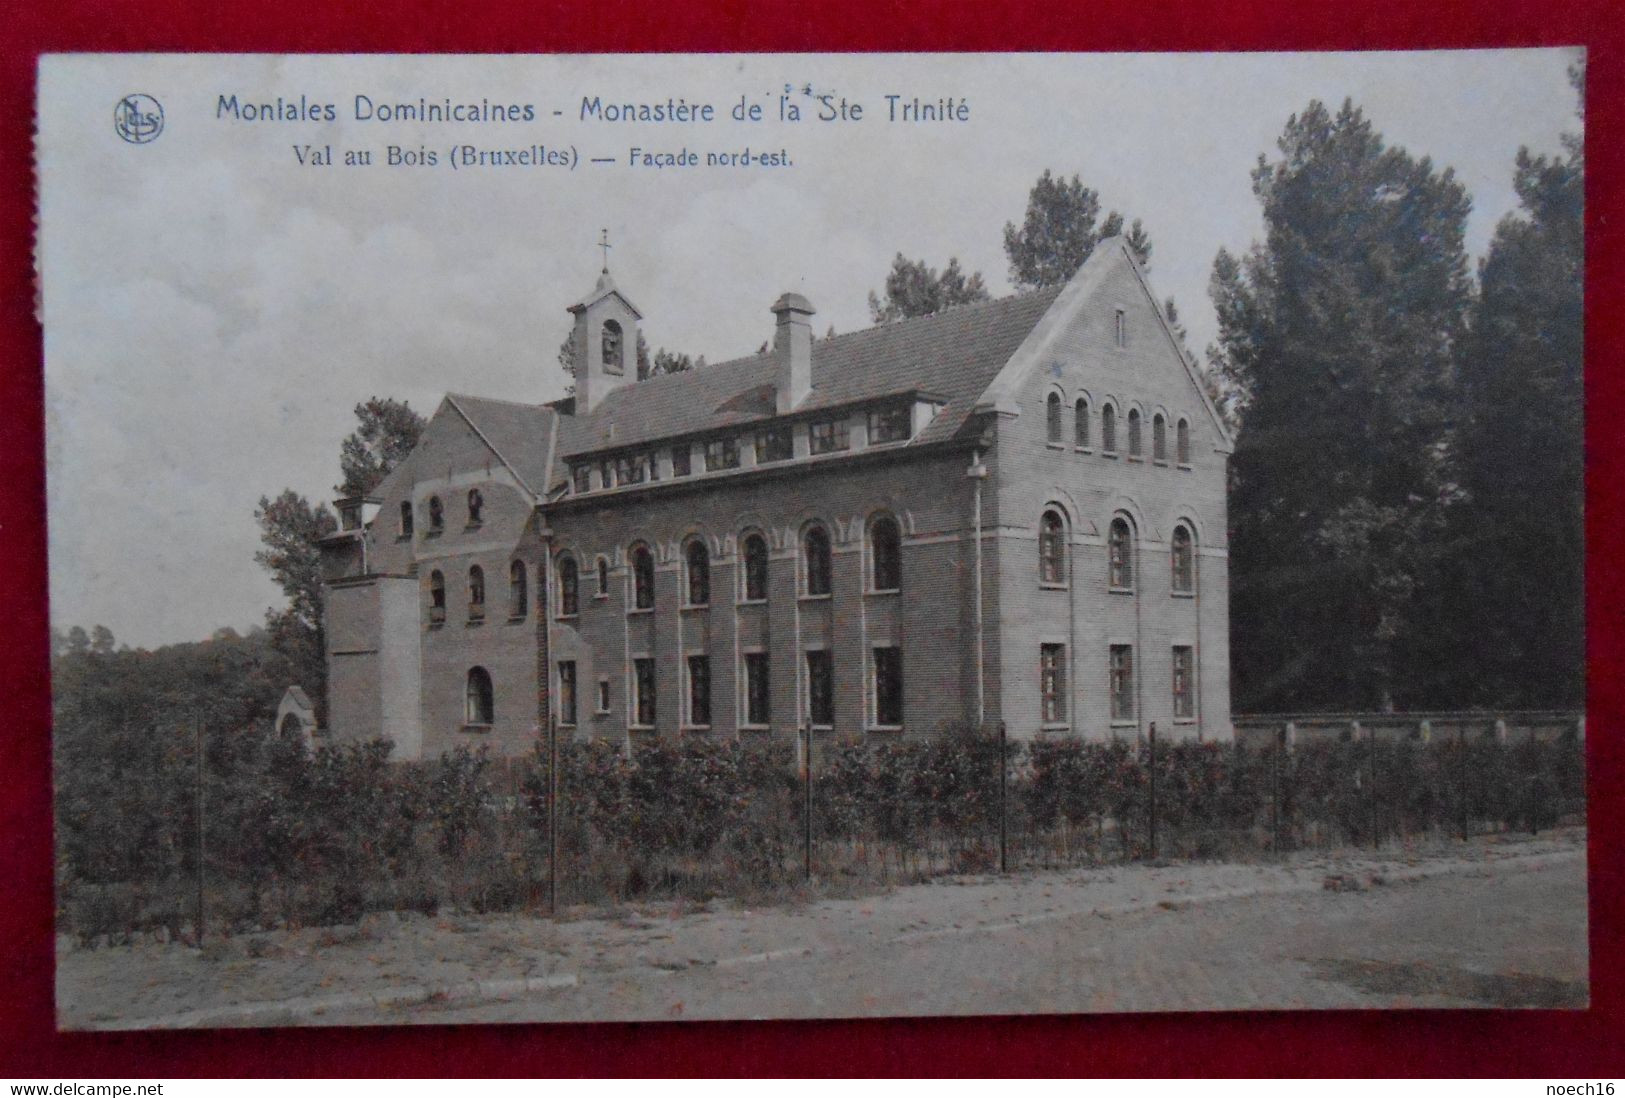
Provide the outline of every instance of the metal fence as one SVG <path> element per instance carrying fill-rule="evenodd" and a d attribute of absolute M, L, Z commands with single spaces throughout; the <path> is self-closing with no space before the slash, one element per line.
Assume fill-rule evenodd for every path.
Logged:
<path fill-rule="evenodd" d="M 269 732 L 208 735 L 200 724 L 161 732 L 172 744 L 154 773 L 124 775 L 104 787 L 74 774 L 58 774 L 59 902 L 62 927 L 88 941 L 142 931 L 189 938 L 262 926 L 344 922 L 385 910 L 558 910 L 652 896 L 766 898 L 807 887 L 911 881 L 947 873 L 983 873 L 1169 858 L 1259 858 L 1298 849 L 1543 827 L 1584 818 L 1583 736 L 1579 727 L 1512 737 L 1504 726 L 1455 727 L 1450 735 L 1386 735 L 1349 720 L 1345 734 L 1301 735 L 1280 720 L 1271 734 L 1248 733 L 1230 744 L 1166 742 L 1153 726 L 1141 741 L 1108 743 L 959 732 L 899 743 L 835 742 L 801 732 L 797 743 L 746 744 L 694 738 L 634 747 L 571 743 L 543 734 L 532 755 L 506 760 L 463 751 L 426 763 L 389 764 L 384 744 L 305 751 Z"/>

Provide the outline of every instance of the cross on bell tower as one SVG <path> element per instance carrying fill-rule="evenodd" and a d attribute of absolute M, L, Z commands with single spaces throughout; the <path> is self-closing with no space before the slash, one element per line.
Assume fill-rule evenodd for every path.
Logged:
<path fill-rule="evenodd" d="M 575 414 L 589 413 L 608 392 L 630 381 L 639 379 L 634 365 L 637 361 L 638 329 L 641 314 L 617 287 L 608 270 L 608 258 L 611 247 L 607 229 L 601 229 L 596 245 L 603 253 L 602 271 L 592 291 L 568 310 L 575 318 L 572 340 L 574 350 Z"/>
<path fill-rule="evenodd" d="M 608 254 L 612 246 L 609 242 L 608 237 L 607 228 L 603 228 L 601 232 L 600 240 L 597 246 L 603 251 L 602 273 L 608 274 Z"/>

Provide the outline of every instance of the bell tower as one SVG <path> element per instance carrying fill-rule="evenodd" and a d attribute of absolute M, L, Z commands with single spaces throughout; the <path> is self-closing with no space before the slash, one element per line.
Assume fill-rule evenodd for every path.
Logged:
<path fill-rule="evenodd" d="M 639 323 L 642 315 L 626 296 L 620 292 L 608 270 L 607 257 L 610 246 L 604 230 L 598 246 L 604 250 L 603 268 L 594 288 L 588 295 L 567 309 L 574 317 L 573 343 L 575 350 L 575 412 L 579 415 L 591 412 L 610 391 L 638 378 L 637 352 Z"/>

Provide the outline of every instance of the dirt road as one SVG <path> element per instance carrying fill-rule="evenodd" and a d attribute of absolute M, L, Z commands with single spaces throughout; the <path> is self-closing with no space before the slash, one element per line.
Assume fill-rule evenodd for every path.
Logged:
<path fill-rule="evenodd" d="M 1437 844 L 1381 855 L 1303 856 L 1282 864 L 1142 866 L 935 882 L 858 900 L 829 900 L 789 909 L 685 911 L 668 907 L 556 923 L 525 917 L 373 920 L 359 928 L 257 935 L 199 950 L 153 945 L 59 955 L 59 1023 L 66 1028 L 638 1019 L 866 1016 L 925 1014 L 1423 1006 L 1582 1007 L 1588 998 L 1584 834 L 1576 830 L 1548 836 Z"/>

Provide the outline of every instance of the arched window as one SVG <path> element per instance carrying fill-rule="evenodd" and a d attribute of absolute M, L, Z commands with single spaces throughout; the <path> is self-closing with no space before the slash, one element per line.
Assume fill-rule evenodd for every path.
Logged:
<path fill-rule="evenodd" d="M 619 374 L 624 372 L 623 343 L 623 335 L 621 327 L 614 319 L 605 321 L 602 329 L 601 348 L 603 367 L 606 371 Z"/>
<path fill-rule="evenodd" d="M 1120 516 L 1112 520 L 1108 537 L 1109 561 L 1109 586 L 1115 590 L 1133 590 L 1133 541 L 1131 529 L 1127 519 Z"/>
<path fill-rule="evenodd" d="M 442 502 L 438 496 L 430 496 L 428 500 L 429 520 L 430 531 L 437 534 L 444 529 L 444 512 Z"/>
<path fill-rule="evenodd" d="M 1142 451 L 1141 414 L 1137 408 L 1131 408 L 1127 414 L 1128 432 L 1128 449 L 1130 457 L 1141 457 Z"/>
<path fill-rule="evenodd" d="M 402 501 L 399 508 L 400 517 L 399 522 L 399 532 L 401 537 L 409 537 L 413 534 L 414 522 L 414 509 L 411 501 Z"/>
<path fill-rule="evenodd" d="M 579 585 L 578 566 L 572 555 L 564 554 L 558 560 L 559 617 L 575 617 L 579 612 Z"/>
<path fill-rule="evenodd" d="M 696 538 L 688 543 L 685 552 L 686 586 L 687 606 L 704 606 L 709 604 L 709 553 L 703 540 Z"/>
<path fill-rule="evenodd" d="M 874 591 L 898 591 L 901 585 L 900 529 L 896 519 L 888 515 L 876 517 L 870 526 L 871 583 Z"/>
<path fill-rule="evenodd" d="M 1176 460 L 1181 465 L 1190 465 L 1190 430 L 1188 421 L 1182 418 L 1178 421 L 1176 429 Z"/>
<path fill-rule="evenodd" d="M 485 592 L 485 586 L 483 569 L 478 565 L 470 566 L 468 575 L 469 613 L 469 618 L 479 618 L 484 616 Z"/>
<path fill-rule="evenodd" d="M 1167 434 L 1165 417 L 1159 412 L 1153 415 L 1153 460 L 1164 463 L 1167 459 Z"/>
<path fill-rule="evenodd" d="M 600 556 L 595 560 L 596 593 L 597 597 L 607 597 L 609 590 L 609 563 L 606 557 Z"/>
<path fill-rule="evenodd" d="M 831 588 L 831 549 L 828 534 L 821 525 L 808 528 L 803 537 L 803 549 L 805 584 L 805 594 L 812 596 L 829 595 Z"/>
<path fill-rule="evenodd" d="M 769 558 L 767 542 L 760 533 L 751 533 L 744 538 L 742 548 L 744 579 L 744 600 L 749 601 L 758 601 L 767 599 Z"/>
<path fill-rule="evenodd" d="M 1053 585 L 1064 584 L 1066 580 L 1065 559 L 1065 523 L 1060 513 L 1053 509 L 1044 511 L 1041 521 L 1039 536 L 1039 566 L 1041 583 Z"/>
<path fill-rule="evenodd" d="M 466 523 L 471 526 L 476 526 L 482 524 L 483 501 L 483 494 L 477 487 L 469 490 L 467 497 L 468 518 Z"/>
<path fill-rule="evenodd" d="M 1176 526 L 1172 536 L 1170 560 L 1171 572 L 1171 589 L 1177 593 L 1193 593 L 1195 586 L 1195 571 L 1193 539 L 1189 528 L 1181 524 Z"/>
<path fill-rule="evenodd" d="M 1060 443 L 1062 439 L 1062 402 L 1060 394 L 1051 391 L 1047 399 L 1047 440 L 1051 443 Z"/>
<path fill-rule="evenodd" d="M 430 606 L 430 622 L 444 622 L 446 615 L 446 594 L 443 574 L 437 570 L 433 570 L 429 578 Z"/>
<path fill-rule="evenodd" d="M 1116 423 L 1116 408 L 1110 404 L 1105 404 L 1102 409 L 1101 436 L 1102 440 L 1101 445 L 1103 453 L 1114 453 L 1116 449 L 1116 439 L 1115 435 Z"/>
<path fill-rule="evenodd" d="M 528 609 L 527 580 L 527 568 L 522 560 L 513 560 L 510 565 L 509 616 L 516 619 L 525 617 Z"/>
<path fill-rule="evenodd" d="M 489 725 L 493 723 L 494 711 L 494 696 L 492 680 L 489 673 L 483 667 L 475 666 L 468 671 L 465 698 L 465 723 L 469 725 Z"/>
<path fill-rule="evenodd" d="M 1090 444 L 1089 413 L 1088 401 L 1080 396 L 1075 403 L 1074 440 L 1075 446 L 1079 448 L 1087 448 Z"/>
<path fill-rule="evenodd" d="M 645 610 L 654 608 L 655 591 L 654 587 L 655 571 L 653 554 L 646 545 L 639 544 L 633 547 L 630 555 L 633 579 L 634 609 Z"/>

